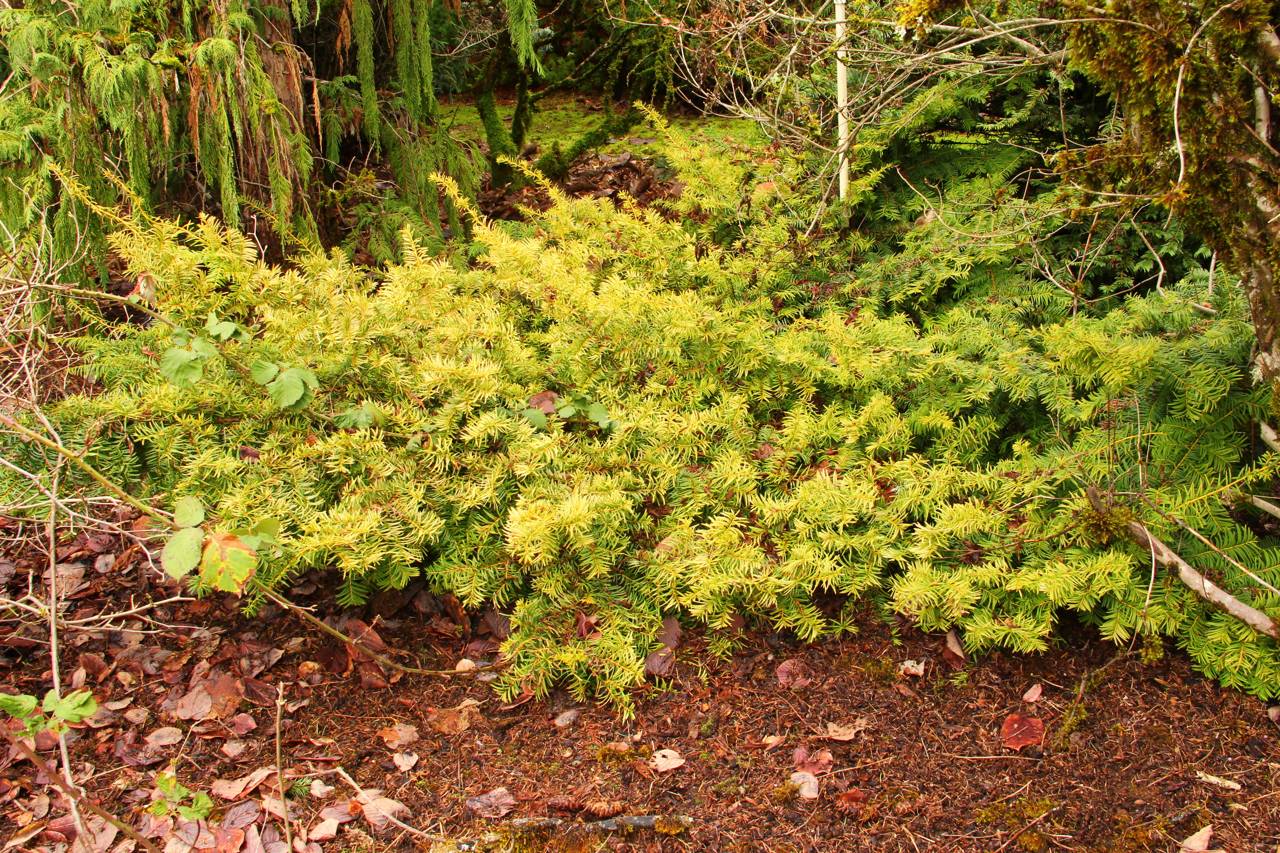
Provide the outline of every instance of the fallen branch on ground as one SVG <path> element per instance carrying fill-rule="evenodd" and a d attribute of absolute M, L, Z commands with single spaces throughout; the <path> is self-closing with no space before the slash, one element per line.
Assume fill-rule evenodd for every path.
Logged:
<path fill-rule="evenodd" d="M 1143 523 L 1133 520 L 1128 523 L 1128 531 L 1137 544 L 1151 551 L 1156 562 L 1162 566 L 1176 570 L 1179 579 L 1190 589 L 1205 600 L 1264 635 L 1280 640 L 1280 626 L 1265 613 L 1241 601 L 1218 586 L 1184 560 L 1164 543 L 1152 535 Z M 1090 485 L 1085 493 L 1096 511 L 1105 514 L 1111 509 L 1096 488 Z"/>
<path fill-rule="evenodd" d="M 407 674 L 447 678 L 474 676 L 479 673 L 498 670 L 505 667 L 506 661 L 501 661 L 486 665 L 479 665 L 467 670 L 432 670 L 401 664 L 383 655 L 339 630 L 329 625 L 305 609 L 272 591 L 264 589 L 263 594 L 267 599 L 280 606 L 337 640 L 350 645 L 373 660 L 376 664 Z"/>

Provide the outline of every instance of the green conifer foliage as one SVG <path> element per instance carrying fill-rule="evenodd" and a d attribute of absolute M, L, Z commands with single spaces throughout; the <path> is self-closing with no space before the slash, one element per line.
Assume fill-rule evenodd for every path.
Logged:
<path fill-rule="evenodd" d="M 91 464 L 167 506 L 187 494 L 203 499 L 206 530 L 225 538 L 279 524 L 271 542 L 260 541 L 248 597 L 308 572 L 337 571 L 347 604 L 418 577 L 474 606 L 492 603 L 512 613 L 502 693 L 558 684 L 626 706 L 665 615 L 722 630 L 746 615 L 812 640 L 838 625 L 815 604 L 820 594 L 877 595 L 928 630 L 958 626 L 970 648 L 1044 649 L 1069 611 L 1119 643 L 1143 634 L 1174 636 L 1206 672 L 1263 697 L 1280 695 L 1280 656 L 1274 643 L 1216 611 L 1116 533 L 1122 526 L 1090 509 L 1085 487 L 1112 489 L 1127 511 L 1237 597 L 1280 617 L 1280 597 L 1257 582 L 1280 585 L 1280 551 L 1223 501 L 1276 475 L 1277 459 L 1254 454 L 1246 430 L 1270 400 L 1246 375 L 1252 333 L 1238 289 L 1219 284 L 1208 316 L 1193 306 L 1205 284 L 1197 275 L 1130 299 L 1083 306 L 1033 272 L 1024 242 L 1002 241 L 980 253 L 931 220 L 910 228 L 902 251 L 920 271 L 899 271 L 888 253 L 814 292 L 810 248 L 795 239 L 788 210 L 801 196 L 784 183 L 740 197 L 749 169 L 677 140 L 668 159 L 684 170 L 683 223 L 652 210 L 560 197 L 536 223 L 504 227 L 475 220 L 473 263 L 433 255 L 406 238 L 400 262 L 369 271 L 336 254 L 301 254 L 289 270 L 262 263 L 251 240 L 210 220 L 188 228 L 161 219 L 124 224 L 111 241 L 130 273 L 156 277 L 160 310 L 177 325 L 123 326 L 79 342 L 101 394 L 65 399 L 52 414 L 65 441 L 84 447 Z M 1043 199 L 991 198 L 992 216 L 1054 224 L 1033 210 Z M 884 274 L 924 282 L 905 299 L 887 299 L 875 286 Z M 973 176 L 959 176 L 939 221 L 965 208 Z M 31 487 L 17 479 L 0 484 L 12 494 Z M 6 439 L 6 456 L 32 450 Z"/>

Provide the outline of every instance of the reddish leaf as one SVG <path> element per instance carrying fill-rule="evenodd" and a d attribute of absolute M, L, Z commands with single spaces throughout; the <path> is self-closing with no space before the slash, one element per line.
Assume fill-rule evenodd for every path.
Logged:
<path fill-rule="evenodd" d="M 793 760 L 796 770 L 816 774 L 822 773 L 830 769 L 833 762 L 833 754 L 828 750 L 824 749 L 811 753 L 805 746 L 798 746 L 793 753 Z"/>
<path fill-rule="evenodd" d="M 428 723 L 432 729 L 442 734 L 455 735 L 467 731 L 471 726 L 473 718 L 480 716 L 477 707 L 479 703 L 473 699 L 467 699 L 454 708 L 444 709 L 428 709 Z"/>
<path fill-rule="evenodd" d="M 578 638 L 587 639 L 592 637 L 599 636 L 599 631 L 595 629 L 600 617 L 594 615 L 589 616 L 582 611 L 578 611 L 576 615 L 575 625 Z"/>
<path fill-rule="evenodd" d="M 1045 729 L 1043 721 L 1035 717 L 1028 717 L 1017 713 L 1007 716 L 1001 727 L 1001 739 L 1004 747 L 1017 751 L 1029 746 L 1040 744 L 1043 740 Z"/>
<path fill-rule="evenodd" d="M 191 689 L 179 699 L 175 708 L 175 714 L 179 720 L 201 720 L 209 716 L 213 706 L 213 698 L 203 684 L 199 684 Z"/>
<path fill-rule="evenodd" d="M 264 781 L 275 772 L 273 768 L 263 766 L 241 778 L 231 780 L 219 779 L 214 781 L 210 787 L 210 792 L 216 796 L 228 800 L 237 800 L 256 789 Z"/>
<path fill-rule="evenodd" d="M 246 713 L 241 713 L 234 716 L 229 722 L 229 726 L 236 736 L 242 736 L 257 728 L 256 722 L 252 716 Z"/>
<path fill-rule="evenodd" d="M 398 750 L 419 740 L 419 733 L 415 726 L 402 723 L 397 723 L 392 726 L 379 730 L 378 735 L 389 748 Z"/>
<path fill-rule="evenodd" d="M 517 804 L 515 797 L 504 787 L 499 787 L 483 795 L 466 799 L 465 805 L 468 810 L 483 818 L 495 819 L 503 817 L 512 811 Z"/>
<path fill-rule="evenodd" d="M 667 676 L 671 674 L 674 668 L 675 658 L 675 650 L 679 644 L 681 636 L 681 627 L 678 620 L 674 617 L 667 617 L 663 622 L 658 637 L 663 647 L 646 656 L 645 671 L 647 675 L 658 676 Z"/>
<path fill-rule="evenodd" d="M 858 815 L 862 810 L 868 799 L 868 795 L 865 790 L 858 788 L 852 788 L 839 794 L 835 798 L 835 803 L 837 810 L 850 815 Z"/>
<path fill-rule="evenodd" d="M 529 407 L 548 415 L 556 413 L 556 405 L 559 395 L 553 391 L 547 390 L 533 395 L 528 402 Z"/>
<path fill-rule="evenodd" d="M 1027 703 L 1032 704 L 1038 701 L 1041 697 L 1043 690 L 1041 683 L 1035 683 L 1023 694 L 1022 699 Z"/>
<path fill-rule="evenodd" d="M 800 689 L 808 686 L 811 682 L 807 669 L 803 663 L 794 659 L 789 659 L 779 664 L 775 670 L 775 674 L 780 685 L 785 688 L 794 689 Z"/>
<path fill-rule="evenodd" d="M 409 809 L 401 803 L 389 798 L 377 796 L 362 804 L 362 810 L 365 818 L 376 831 L 380 832 L 394 826 L 395 820 L 408 815 Z"/>
<path fill-rule="evenodd" d="M 361 686 L 366 689 L 386 689 L 389 685 L 385 671 L 375 662 L 371 660 L 360 660 L 357 664 L 357 670 L 359 674 Z"/>

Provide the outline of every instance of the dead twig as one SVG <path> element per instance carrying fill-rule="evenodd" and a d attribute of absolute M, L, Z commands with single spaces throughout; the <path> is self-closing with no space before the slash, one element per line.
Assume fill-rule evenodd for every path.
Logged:
<path fill-rule="evenodd" d="M 278 683 L 275 707 L 275 756 L 277 783 L 278 790 L 283 813 L 283 821 L 286 838 L 286 846 L 288 850 L 293 851 L 292 836 L 285 780 L 283 774 L 281 726 L 283 709 L 285 704 L 283 684 Z"/>

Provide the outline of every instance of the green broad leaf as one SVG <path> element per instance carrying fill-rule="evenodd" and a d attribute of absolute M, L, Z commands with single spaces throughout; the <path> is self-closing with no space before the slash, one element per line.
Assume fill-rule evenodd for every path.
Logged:
<path fill-rule="evenodd" d="M 196 353 L 200 357 L 205 359 L 212 358 L 218 355 L 218 349 L 212 342 L 205 338 L 201 337 L 194 337 L 190 344 L 190 349 Z"/>
<path fill-rule="evenodd" d="M 155 776 L 156 788 L 167 801 L 174 802 L 180 801 L 190 795 L 191 791 L 181 784 L 175 774 L 168 772 L 161 772 Z"/>
<path fill-rule="evenodd" d="M 574 417 L 577 413 L 577 409 L 572 403 L 558 408 L 557 413 L 561 418 L 566 419 Z"/>
<path fill-rule="evenodd" d="M 607 428 L 611 425 L 612 421 L 605 407 L 601 404 L 597 402 L 593 402 L 588 407 L 586 411 L 586 417 L 602 428 Z"/>
<path fill-rule="evenodd" d="M 190 806 L 181 806 L 176 810 L 179 816 L 187 820 L 201 820 L 207 818 L 213 809 L 214 805 L 209 795 L 203 792 L 196 792 L 190 796 Z"/>
<path fill-rule="evenodd" d="M 171 348 L 164 353 L 160 360 L 159 367 L 160 373 L 176 385 L 180 387 L 190 387 L 197 383 L 203 376 L 204 358 L 197 353 L 189 349 Z"/>
<path fill-rule="evenodd" d="M 367 403 L 346 410 L 335 417 L 335 424 L 346 429 L 363 429 L 372 426 L 381 426 L 384 420 L 381 412 L 375 407 Z"/>
<path fill-rule="evenodd" d="M 200 576 L 203 581 L 218 590 L 240 595 L 256 570 L 257 554 L 241 537 L 226 533 L 215 533 L 210 536 L 200 563 Z"/>
<path fill-rule="evenodd" d="M 180 579 L 190 573 L 200 562 L 204 533 L 199 527 L 187 527 L 174 534 L 166 544 L 161 554 L 161 563 L 167 574 L 176 579 Z"/>
<path fill-rule="evenodd" d="M 262 360 L 258 360 L 253 363 L 250 368 L 250 375 L 254 382 L 261 385 L 267 385 L 276 377 L 279 372 L 278 366 L 274 363 Z"/>
<path fill-rule="evenodd" d="M 0 711 L 15 719 L 22 720 L 34 714 L 38 705 L 37 697 L 30 695 L 12 695 L 0 693 Z"/>
<path fill-rule="evenodd" d="M 87 690 L 80 690 L 64 695 L 59 699 L 52 690 L 46 694 L 44 702 L 44 710 L 53 717 L 63 722 L 74 724 L 80 722 L 96 713 L 99 708 L 91 692 Z"/>
<path fill-rule="evenodd" d="M 229 321 L 218 319 L 216 313 L 211 311 L 209 314 L 205 328 L 209 335 L 216 340 L 226 341 L 237 335 L 238 327 L 236 323 Z"/>
<path fill-rule="evenodd" d="M 205 515 L 203 507 L 199 499 L 192 496 L 183 496 L 176 501 L 174 511 L 174 522 L 181 527 L 186 528 L 198 527 L 204 521 Z"/>
<path fill-rule="evenodd" d="M 166 799 L 161 798 L 154 801 L 151 805 L 147 807 L 146 811 L 153 816 L 162 818 L 168 815 L 170 807 Z"/>
<path fill-rule="evenodd" d="M 549 423 L 547 415 L 543 412 L 535 408 L 530 407 L 519 413 L 534 426 L 539 429 L 546 429 Z"/>
<path fill-rule="evenodd" d="M 258 521 L 252 529 L 252 533 L 263 541 L 269 544 L 276 544 L 281 530 L 281 523 L 278 519 L 272 518 L 268 518 Z"/>
<path fill-rule="evenodd" d="M 313 389 L 319 385 L 312 371 L 301 368 L 288 368 L 283 370 L 267 386 L 268 393 L 280 409 L 301 408 L 309 401 Z"/>

